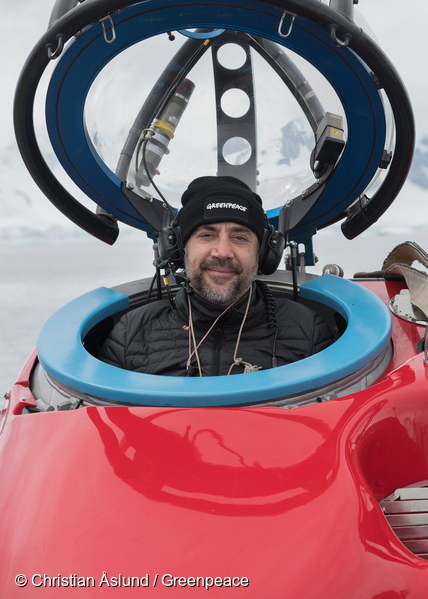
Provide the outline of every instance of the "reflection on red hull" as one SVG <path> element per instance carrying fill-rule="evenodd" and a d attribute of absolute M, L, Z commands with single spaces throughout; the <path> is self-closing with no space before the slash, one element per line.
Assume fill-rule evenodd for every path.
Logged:
<path fill-rule="evenodd" d="M 392 531 L 377 503 L 396 489 L 428 478 L 427 401 L 428 368 L 412 348 L 413 356 L 368 389 L 341 399 L 290 410 L 272 407 L 192 409 L 129 407 L 92 407 L 66 412 L 20 414 L 23 405 L 32 401 L 27 381 L 36 356 L 31 357 L 11 393 L 0 437 L 0 467 L 3 491 L 0 498 L 2 553 L 0 564 L 0 578 L 5 597 L 63 596 L 70 586 L 92 588 L 79 596 L 130 596 L 129 587 L 144 586 L 148 591 L 137 591 L 165 597 L 163 588 L 174 588 L 174 597 L 188 596 L 190 585 L 205 591 L 211 580 L 210 597 L 227 595 L 224 583 L 234 586 L 234 596 L 263 597 L 398 599 L 405 597 L 426 599 L 428 588 L 428 562 L 410 553 Z M 397 320 L 394 343 L 407 336 L 408 324 Z M 28 578 L 27 586 L 19 588 L 14 577 L 21 574 Z"/>

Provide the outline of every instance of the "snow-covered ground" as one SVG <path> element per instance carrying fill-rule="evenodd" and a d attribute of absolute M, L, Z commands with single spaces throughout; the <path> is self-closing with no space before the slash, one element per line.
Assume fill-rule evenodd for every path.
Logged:
<path fill-rule="evenodd" d="M 12 101 L 17 78 L 29 52 L 46 28 L 53 0 L 21 0 L 17 3 L 2 2 L 2 35 L 0 39 L 2 90 L 0 101 L 0 126 L 2 133 L 0 141 L 0 305 L 1 323 L 0 346 L 0 393 L 9 388 L 34 345 L 41 326 L 53 311 L 76 296 L 100 285 L 110 286 L 152 274 L 150 240 L 123 226 L 120 239 L 112 248 L 90 238 L 73 225 L 49 203 L 36 186 L 23 165 L 14 140 L 12 121 Z M 399 0 L 360 0 L 358 8 L 372 26 L 381 45 L 400 73 L 408 89 L 415 111 L 418 147 L 416 176 L 412 176 L 391 208 L 370 230 L 350 243 L 342 236 L 338 225 L 317 235 L 314 245 L 319 262 L 313 272 L 320 272 L 324 264 L 334 262 L 345 268 L 345 276 L 350 277 L 357 271 L 379 269 L 385 257 L 396 244 L 409 239 L 428 249 L 428 156 L 426 152 L 428 133 L 424 70 L 426 50 L 425 27 L 428 5 L 420 0 L 408 0 L 405 5 Z"/>
<path fill-rule="evenodd" d="M 136 238 L 120 240 L 115 246 L 111 247 L 87 236 L 77 240 L 70 239 L 63 242 L 12 245 L 0 244 L 0 307 L 1 321 L 0 344 L 0 397 L 11 387 L 27 357 L 35 346 L 39 330 L 50 315 L 64 304 L 81 294 L 103 285 L 110 286 L 152 275 L 152 257 L 148 240 L 143 244 Z"/>
<path fill-rule="evenodd" d="M 40 328 L 53 312 L 72 299 L 101 285 L 110 286 L 153 275 L 151 243 L 142 237 L 123 237 L 111 248 L 87 236 L 79 239 L 72 239 L 62 242 L 10 245 L 0 244 L 0 305 L 1 323 L 0 346 L 0 398 L 11 387 L 26 359 L 35 346 Z M 410 239 L 427 249 L 428 227 L 407 237 L 400 235 L 378 235 L 364 234 L 352 242 L 345 239 L 337 230 L 320 232 L 315 239 L 314 246 L 320 262 L 308 271 L 320 274 L 324 265 L 333 262 L 341 266 L 348 278 L 358 271 L 371 271 L 380 269 L 385 258 L 397 244 Z"/>

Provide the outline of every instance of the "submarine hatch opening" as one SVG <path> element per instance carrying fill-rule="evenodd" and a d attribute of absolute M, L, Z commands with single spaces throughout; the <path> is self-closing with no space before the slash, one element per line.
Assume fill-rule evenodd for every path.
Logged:
<path fill-rule="evenodd" d="M 298 274 L 302 292 L 301 301 L 322 315 L 335 335 L 335 343 L 318 354 L 289 365 L 244 376 L 216 377 L 216 383 L 228 385 L 238 378 L 244 386 L 244 392 L 234 402 L 233 395 L 226 401 L 228 406 L 244 406 L 273 405 L 286 408 L 298 407 L 330 400 L 367 388 L 378 380 L 389 365 L 392 355 L 392 344 L 386 331 L 389 320 L 379 303 L 374 301 L 372 306 L 373 318 L 371 333 L 383 319 L 383 333 L 382 343 L 377 338 L 356 339 L 355 330 L 360 330 L 361 326 L 359 311 L 353 305 L 350 314 L 339 315 L 343 306 L 326 305 L 322 290 L 319 294 L 305 291 L 305 286 L 316 285 L 329 277 L 318 277 L 307 274 Z M 171 405 L 171 397 L 158 397 L 160 389 L 171 385 L 171 378 L 179 385 L 178 377 L 163 377 L 125 371 L 100 362 L 96 357 L 97 351 L 114 324 L 122 314 L 144 304 L 150 291 L 150 279 L 118 286 L 114 291 L 129 300 L 124 309 L 112 312 L 107 318 L 99 316 L 97 324 L 88 330 L 78 347 L 64 346 L 64 340 L 58 333 L 55 340 L 52 336 L 53 331 L 58 332 L 60 322 L 74 320 L 75 308 L 70 305 L 64 309 L 61 315 L 47 324 L 39 339 L 40 363 L 36 366 L 31 379 L 31 389 L 40 411 L 69 410 L 92 405 Z M 103 381 L 98 373 L 91 381 L 86 380 L 81 390 L 77 389 L 78 383 L 65 384 L 63 378 L 63 366 L 57 365 L 62 360 L 57 351 L 64 351 L 65 361 L 75 360 L 72 352 L 76 353 L 76 372 L 85 371 L 95 365 L 102 368 Z M 282 271 L 273 277 L 265 277 L 275 297 L 282 296 L 292 299 L 293 287 L 290 272 Z M 359 343 L 367 350 L 367 345 L 373 345 L 371 357 L 366 356 L 361 364 L 348 370 L 339 364 L 345 354 Z M 114 393 L 109 395 L 108 388 L 118 384 L 114 380 L 115 375 L 137 377 L 140 387 L 137 393 L 129 393 L 126 389 L 120 398 Z M 271 375 L 277 377 L 273 370 L 281 371 L 285 386 L 272 391 L 273 396 L 260 400 L 260 393 Z M 344 285 L 344 291 L 336 292 L 344 297 L 350 292 L 352 299 L 343 301 L 350 306 L 355 299 L 353 282 L 331 277 L 339 289 Z M 191 405 L 196 406 L 205 401 L 197 391 L 193 397 L 176 398 L 175 405 L 184 406 Z M 315 369 L 312 381 L 306 384 L 305 362 L 315 359 L 322 362 Z M 208 405 L 225 405 L 221 387 L 216 395 L 208 400 Z M 296 366 L 301 369 L 302 380 L 290 385 L 287 377 L 293 378 L 293 370 Z M 150 378 L 158 388 L 154 391 L 155 399 L 145 392 L 144 387 Z M 321 385 L 317 384 L 321 370 L 327 375 L 327 382 Z M 246 397 L 245 385 L 255 388 L 256 395 Z M 56 372 L 51 370 L 52 361 L 48 353 L 55 356 Z M 362 300 L 366 303 L 373 299 L 363 291 Z M 255 381 L 254 374 L 263 374 L 263 380 Z M 44 333 L 49 344 L 48 348 L 44 341 Z M 353 354 L 351 361 L 356 362 Z"/>
<path fill-rule="evenodd" d="M 394 127 L 398 110 L 389 89 L 380 90 L 375 72 L 352 50 L 335 43 L 320 22 L 296 18 L 292 36 L 264 35 L 266 23 L 249 27 L 245 10 L 236 28 L 222 28 L 208 3 L 204 17 L 212 27 L 188 26 L 200 8 L 194 7 L 184 30 L 148 31 L 134 27 L 146 7 L 140 3 L 115 16 L 115 44 L 110 44 L 95 26 L 81 29 L 75 38 L 67 42 L 53 72 L 46 96 L 46 125 L 52 146 L 67 175 L 98 207 L 99 213 L 145 231 L 152 238 L 179 207 L 179 197 L 190 180 L 204 174 L 230 174 L 243 180 L 263 197 L 269 221 L 305 247 L 304 265 L 314 264 L 312 238 L 317 230 L 344 218 L 358 222 L 376 202 L 364 196 L 382 168 L 387 175 L 380 179 L 380 189 L 391 179 L 391 153 L 402 152 L 407 145 L 395 140 Z M 391 356 L 390 323 L 380 307 L 382 327 L 362 363 L 359 356 L 351 369 L 338 359 L 337 345 L 355 343 L 353 328 L 363 302 L 373 301 L 364 295 L 355 311 L 350 305 L 348 288 L 337 288 L 333 277 L 316 283 L 308 276 L 300 287 L 302 301 L 311 302 L 318 294 L 321 311 L 327 313 L 334 329 L 342 319 L 348 323 L 329 359 L 319 361 L 317 384 L 300 379 L 296 387 L 271 389 L 262 397 L 262 403 L 300 396 L 301 402 L 332 398 L 338 381 L 348 390 L 359 376 L 367 387 L 386 369 Z M 126 288 L 119 299 L 106 291 L 105 306 L 99 310 L 97 293 L 88 300 L 92 314 L 78 303 L 70 309 L 82 317 L 79 330 L 88 350 L 85 356 L 78 345 L 69 348 L 81 366 L 92 353 L 94 319 L 99 331 L 136 301 Z M 41 367 L 60 387 L 71 389 L 69 395 L 92 398 L 140 405 L 137 395 L 116 395 L 120 376 L 108 391 L 95 378 L 87 384 L 75 373 L 63 372 L 50 361 L 53 354 L 42 334 L 39 352 Z M 276 293 L 290 293 L 284 280 L 291 273 L 280 271 L 268 281 Z M 248 398 L 232 397 L 227 405 L 256 405 L 259 401 L 250 393 Z M 158 198 L 160 189 L 171 207 L 168 211 Z M 270 385 L 268 378 L 260 378 L 260 389 Z M 266 12 L 263 17 L 276 23 L 276 15 Z M 398 122 L 401 138 L 405 128 Z M 112 308 L 117 300 L 121 309 Z M 376 374 L 366 377 L 367 369 Z"/>

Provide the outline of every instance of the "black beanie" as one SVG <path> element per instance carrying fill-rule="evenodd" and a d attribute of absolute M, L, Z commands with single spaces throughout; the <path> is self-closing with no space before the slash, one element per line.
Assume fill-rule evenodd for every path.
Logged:
<path fill-rule="evenodd" d="M 256 234 L 260 244 L 263 237 L 263 232 L 266 226 L 266 219 L 260 196 L 255 193 L 242 181 L 230 176 L 205 176 L 196 179 L 189 184 L 188 188 L 182 195 L 182 203 L 183 207 L 180 211 L 178 220 L 181 232 L 183 246 L 195 230 L 201 225 L 225 222 L 234 222 L 246 226 Z"/>

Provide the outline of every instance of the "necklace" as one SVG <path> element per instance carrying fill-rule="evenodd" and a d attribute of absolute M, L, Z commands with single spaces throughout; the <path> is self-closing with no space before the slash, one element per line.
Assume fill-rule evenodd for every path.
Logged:
<path fill-rule="evenodd" d="M 198 350 L 202 343 L 206 338 L 220 318 L 235 304 L 238 300 L 229 305 L 216 319 L 211 326 L 200 342 L 196 344 L 192 315 L 192 308 L 190 298 L 188 294 L 189 320 L 189 326 L 187 328 L 189 332 L 189 356 L 186 368 L 188 372 L 192 358 L 195 353 L 199 371 L 199 376 L 202 377 L 202 370 Z M 236 358 L 242 332 L 248 313 L 252 295 L 252 285 L 249 290 L 249 295 L 244 316 L 239 331 L 234 354 L 234 360 L 229 369 L 227 374 L 229 376 L 234 366 L 245 365 L 244 373 L 253 372 L 263 369 L 262 367 L 254 366 L 240 358 Z M 194 349 L 192 353 L 191 349 L 191 341 L 193 340 Z"/>

